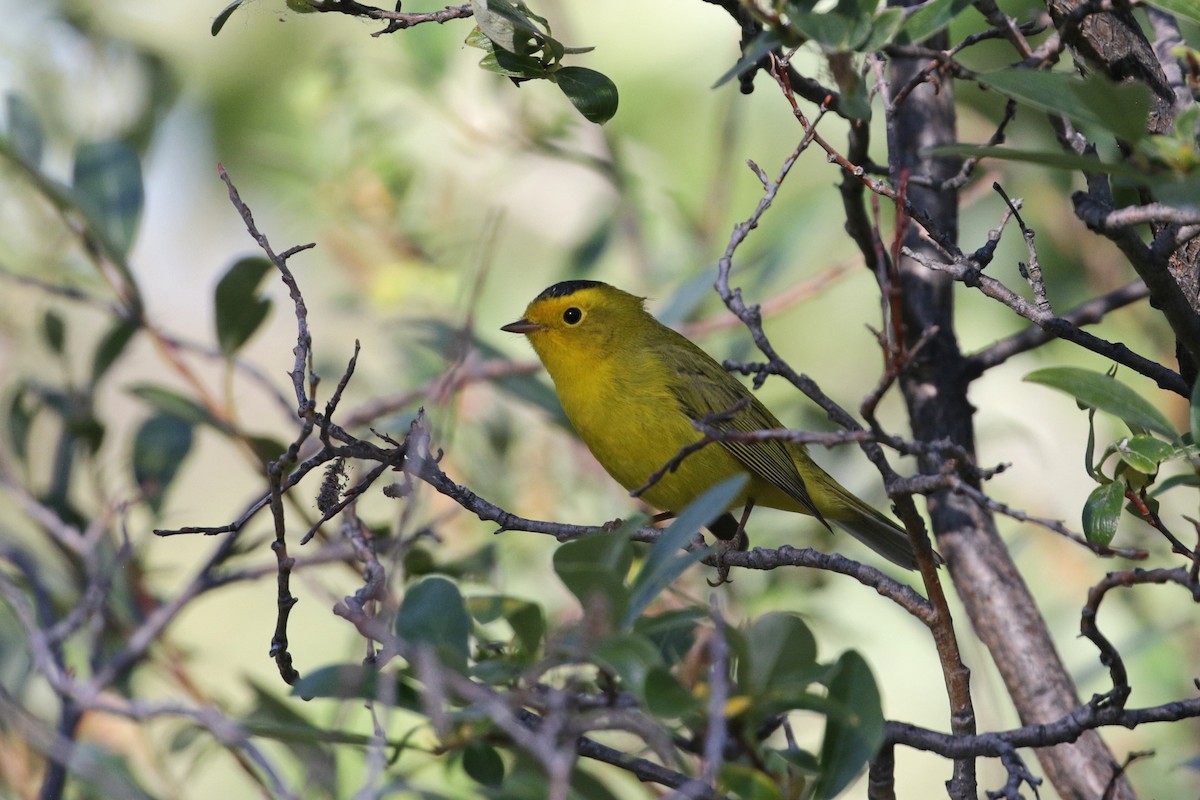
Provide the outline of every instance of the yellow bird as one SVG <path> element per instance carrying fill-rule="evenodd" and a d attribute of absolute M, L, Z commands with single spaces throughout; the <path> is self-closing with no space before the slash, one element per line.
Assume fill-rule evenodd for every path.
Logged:
<path fill-rule="evenodd" d="M 776 417 L 739 381 L 690 340 L 655 320 L 644 308 L 643 299 L 598 281 L 572 280 L 551 285 L 531 302 L 520 320 L 501 327 L 504 331 L 525 335 L 552 378 L 565 413 L 586 445 L 606 471 L 627 490 L 635 490 L 686 446 L 702 438 L 691 422 L 730 409 L 743 400 L 741 409 L 715 425 L 718 429 L 748 431 L 783 427 Z M 917 564 L 906 532 L 840 485 L 811 459 L 804 446 L 776 439 L 753 442 L 720 442 L 695 451 L 641 495 L 646 502 L 663 511 L 678 512 L 713 485 L 742 472 L 750 479 L 730 507 L 761 505 L 811 515 L 828 527 L 834 523 L 895 564 L 912 570 Z M 709 527 L 721 539 L 735 537 L 739 524 L 728 511 Z"/>

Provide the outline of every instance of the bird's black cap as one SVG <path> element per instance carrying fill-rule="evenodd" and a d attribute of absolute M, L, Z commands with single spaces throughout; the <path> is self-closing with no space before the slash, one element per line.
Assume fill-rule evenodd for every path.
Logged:
<path fill-rule="evenodd" d="M 591 280 L 571 280 L 557 283 L 544 290 L 535 300 L 541 300 L 569 296 L 583 289 L 598 287 L 606 285 L 603 282 Z"/>

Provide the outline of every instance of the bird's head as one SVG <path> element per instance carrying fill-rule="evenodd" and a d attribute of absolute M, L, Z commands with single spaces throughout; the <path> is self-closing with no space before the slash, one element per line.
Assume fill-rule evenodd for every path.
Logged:
<path fill-rule="evenodd" d="M 643 306 L 643 299 L 601 282 L 586 280 L 574 280 L 554 284 L 542 292 L 530 303 L 521 319 L 502 327 L 503 331 L 526 335 L 537 354 L 552 375 L 567 362 L 576 368 L 601 359 L 622 347 L 622 343 L 637 342 L 639 324 L 648 318 Z"/>

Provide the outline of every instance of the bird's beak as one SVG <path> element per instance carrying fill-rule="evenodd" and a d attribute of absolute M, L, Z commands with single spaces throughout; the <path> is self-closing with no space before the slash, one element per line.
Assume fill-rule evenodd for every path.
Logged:
<path fill-rule="evenodd" d="M 526 319 L 521 319 L 501 327 L 500 330 L 507 332 L 519 334 L 528 334 L 532 332 L 542 330 L 543 326 L 535 322 L 530 321 Z"/>

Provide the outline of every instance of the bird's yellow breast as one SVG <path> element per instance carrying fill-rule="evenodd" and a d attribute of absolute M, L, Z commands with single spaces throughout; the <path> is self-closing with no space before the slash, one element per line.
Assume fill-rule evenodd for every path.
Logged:
<path fill-rule="evenodd" d="M 643 486 L 651 475 L 675 457 L 682 448 L 703 438 L 681 407 L 670 382 L 675 369 L 650 348 L 625 351 L 618 359 L 602 352 L 560 359 L 539 350 L 553 379 L 565 413 L 583 441 L 606 471 L 630 492 Z M 646 502 L 659 509 L 678 511 L 719 481 L 747 471 L 725 448 L 714 443 L 686 457 L 674 471 L 667 473 L 641 495 Z M 741 506 L 749 495 L 770 495 L 768 505 L 793 505 L 775 488 L 756 487 L 753 480 L 733 504 Z"/>

